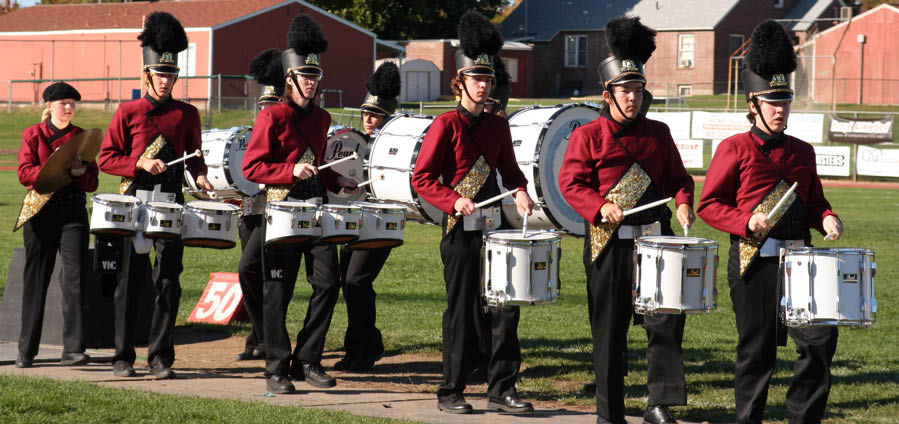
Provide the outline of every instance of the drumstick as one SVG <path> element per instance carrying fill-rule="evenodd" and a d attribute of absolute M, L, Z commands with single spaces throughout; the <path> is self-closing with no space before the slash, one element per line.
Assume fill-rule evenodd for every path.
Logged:
<path fill-rule="evenodd" d="M 317 167 L 318 170 L 322 170 L 350 160 L 357 160 L 359 157 L 357 153 L 353 152 L 352 156 L 349 156 Z"/>
<path fill-rule="evenodd" d="M 528 220 L 527 218 L 529 217 L 525 216 L 524 218 L 522 232 L 522 237 L 525 238 L 527 237 Z"/>
<path fill-rule="evenodd" d="M 684 232 L 684 236 L 687 237 L 689 236 L 689 227 L 687 225 L 683 225 L 682 227 Z"/>
<path fill-rule="evenodd" d="M 798 181 L 792 185 L 784 195 L 767 215 L 767 219 L 770 220 L 774 215 L 783 205 L 790 195 L 795 191 L 798 186 Z"/>
<path fill-rule="evenodd" d="M 836 236 L 836 233 L 828 233 L 824 238 L 824 240 L 834 240 Z"/>
<path fill-rule="evenodd" d="M 666 203 L 672 199 L 671 197 L 667 197 L 667 198 L 653 202 L 648 204 L 633 208 L 623 212 L 623 215 L 626 216 Z M 610 222 L 607 219 L 603 218 L 601 222 L 604 223 Z"/>
<path fill-rule="evenodd" d="M 384 175 L 382 173 L 379 178 L 374 178 L 361 183 L 357 184 L 357 188 L 360 187 L 364 187 L 362 186 L 368 185 L 378 180 L 382 180 L 384 179 Z"/>
<path fill-rule="evenodd" d="M 167 167 L 197 156 L 202 156 L 202 152 L 198 149 L 193 153 L 184 156 L 180 158 L 167 163 L 166 164 Z"/>
<path fill-rule="evenodd" d="M 518 192 L 520 189 L 516 188 L 516 189 L 506 192 L 475 204 L 474 206 L 476 210 L 477 209 L 490 204 L 505 197 L 512 195 Z M 461 212 L 456 212 L 455 216 L 457 217 L 462 216 Z"/>

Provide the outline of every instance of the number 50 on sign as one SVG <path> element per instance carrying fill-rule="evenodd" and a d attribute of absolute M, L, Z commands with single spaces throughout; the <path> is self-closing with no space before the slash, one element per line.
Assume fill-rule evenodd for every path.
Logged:
<path fill-rule="evenodd" d="M 217 273 L 210 273 L 210 279 L 198 302 L 187 320 L 189 322 L 197 322 L 226 325 L 233 321 L 243 321 L 242 294 L 237 273 Z"/>

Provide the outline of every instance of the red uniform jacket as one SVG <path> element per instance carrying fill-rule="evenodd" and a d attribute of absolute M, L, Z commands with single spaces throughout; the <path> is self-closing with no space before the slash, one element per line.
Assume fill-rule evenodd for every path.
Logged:
<path fill-rule="evenodd" d="M 725 139 L 719 146 L 709 166 L 697 212 L 704 221 L 716 229 L 745 238 L 751 236 L 747 226 L 753 210 L 784 176 L 789 184 L 799 181 L 796 192 L 808 211 L 809 226 L 823 233 L 822 220 L 829 215 L 835 215 L 824 196 L 821 182 L 816 171 L 816 158 L 812 145 L 787 135 L 782 146 L 774 148 L 766 158 L 759 148 L 764 142 L 749 131 Z M 777 169 L 772 165 L 772 161 L 777 164 Z"/>
<path fill-rule="evenodd" d="M 559 178 L 561 193 L 573 208 L 590 223 L 599 224 L 602 218 L 600 211 L 606 201 L 603 195 L 609 192 L 633 163 L 634 159 L 621 147 L 622 143 L 637 160 L 656 185 L 661 195 L 675 197 L 677 205 L 687 204 L 692 207 L 694 184 L 692 177 L 688 174 L 666 124 L 661 122 L 643 118 L 619 138 L 620 144 L 613 139 L 613 134 L 622 129 L 622 125 L 609 118 L 602 116 L 592 122 L 576 129 L 571 135 L 560 172 Z"/>
<path fill-rule="evenodd" d="M 467 131 L 471 122 L 457 109 L 442 114 L 436 118 L 429 128 L 423 140 L 416 162 L 412 183 L 414 190 L 424 199 L 447 214 L 455 213 L 454 204 L 461 196 L 452 189 L 466 174 L 482 154 L 492 168 L 499 170 L 504 186 L 510 190 L 517 188 L 525 191 L 528 181 L 517 165 L 507 119 L 482 112 L 479 124 L 471 131 Z"/>
<path fill-rule="evenodd" d="M 22 133 L 22 146 L 18 155 L 18 177 L 21 184 L 31 189 L 38 176 L 42 166 L 54 151 L 71 140 L 73 136 L 83 131 L 83 129 L 73 125 L 71 130 L 48 145 L 47 141 L 55 134 L 45 121 L 44 122 L 25 129 Z M 92 162 L 87 166 L 84 174 L 74 179 L 74 183 L 84 192 L 94 192 L 98 186 L 98 168 L 96 162 Z"/>
<path fill-rule="evenodd" d="M 145 97 L 140 99 L 121 104 L 114 115 L 102 143 L 98 161 L 101 170 L 112 175 L 134 178 L 138 159 L 145 149 L 161 133 L 174 148 L 176 155 L 183 156 L 185 151 L 192 152 L 201 148 L 200 118 L 197 109 L 192 105 L 172 99 L 156 105 Z M 196 178 L 207 173 L 207 167 L 202 156 L 186 160 L 186 168 Z"/>
<path fill-rule="evenodd" d="M 327 134 L 331 120 L 330 113 L 315 106 L 303 111 L 286 103 L 280 103 L 260 111 L 257 117 L 251 134 L 251 138 L 244 155 L 242 168 L 245 176 L 249 181 L 271 185 L 291 185 L 297 181 L 293 174 L 294 165 L 299 162 L 307 147 L 311 148 L 315 156 L 315 166 L 323 165 L 327 146 Z M 328 190 L 336 193 L 341 190 L 336 181 L 339 175 L 330 168 L 320 171 L 322 183 Z"/>

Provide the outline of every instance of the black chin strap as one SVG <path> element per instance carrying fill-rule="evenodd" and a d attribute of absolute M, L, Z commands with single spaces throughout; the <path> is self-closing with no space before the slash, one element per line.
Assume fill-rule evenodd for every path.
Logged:
<path fill-rule="evenodd" d="M 767 130 L 769 134 L 775 134 L 775 132 L 770 128 L 765 120 L 760 107 L 757 97 L 752 97 L 751 100 L 752 104 L 756 107 L 757 115 L 760 119 L 764 126 Z M 783 131 L 780 133 L 786 132 L 787 126 L 785 124 Z"/>
<path fill-rule="evenodd" d="M 464 74 L 463 74 L 461 79 L 460 80 L 463 86 L 463 90 L 466 96 L 474 103 L 478 105 L 483 105 L 487 102 L 487 98 L 480 102 L 476 102 L 470 95 L 467 89 L 467 87 L 464 81 Z"/>
<path fill-rule="evenodd" d="M 614 92 L 610 91 L 611 96 L 614 105 L 621 115 L 624 120 L 628 121 L 632 121 L 636 118 L 631 118 L 626 115 L 621 108 L 614 95 Z"/>
<path fill-rule="evenodd" d="M 148 84 L 153 91 L 153 92 L 156 96 L 156 98 L 161 99 L 163 98 L 156 89 L 153 83 L 152 79 L 152 75 L 153 71 L 148 70 L 146 71 L 147 75 Z M 172 83 L 173 85 L 177 81 L 178 75 L 177 77 L 177 73 L 173 78 Z"/>
<path fill-rule="evenodd" d="M 303 91 L 298 81 L 297 76 L 295 72 L 291 72 L 290 77 L 293 82 L 296 89 L 301 98 L 305 100 L 309 100 L 310 102 L 314 102 L 314 99 L 315 95 L 314 93 L 313 98 L 306 97 L 303 93 Z M 318 92 L 318 87 L 316 87 L 316 95 Z"/>

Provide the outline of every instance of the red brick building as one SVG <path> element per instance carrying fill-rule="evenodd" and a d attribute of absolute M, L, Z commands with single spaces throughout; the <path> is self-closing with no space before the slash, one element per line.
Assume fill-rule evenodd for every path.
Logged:
<path fill-rule="evenodd" d="M 252 58 L 265 48 L 286 48 L 286 33 L 292 18 L 303 13 L 309 14 L 320 24 L 329 44 L 328 51 L 321 56 L 325 74 L 321 88 L 342 91 L 342 104 L 356 105 L 364 99 L 364 83 L 372 71 L 376 53 L 380 48 L 400 53 L 402 48 L 377 39 L 377 35 L 301 0 L 186 0 L 154 2 L 91 4 L 44 5 L 25 8 L 0 16 L 0 47 L 5 55 L 0 64 L 0 81 L 21 80 L 68 80 L 82 78 L 106 78 L 110 80 L 91 82 L 72 82 L 82 94 L 83 101 L 115 103 L 132 98 L 133 90 L 140 89 L 138 81 L 117 79 L 138 77 L 142 68 L 140 43 L 136 38 L 142 29 L 142 17 L 158 10 L 169 12 L 182 22 L 189 39 L 189 47 L 179 58 L 183 76 L 244 75 Z M 173 94 L 178 98 L 187 98 L 201 106 L 218 98 L 218 80 L 181 78 Z M 0 89 L 0 98 L 5 102 L 11 97 L 13 102 L 32 102 L 38 99 L 46 83 L 6 83 L 5 90 Z M 222 96 L 243 104 L 245 96 L 254 97 L 259 93 L 256 83 L 248 84 L 242 79 L 224 79 L 222 83 Z M 337 96 L 328 97 L 328 104 L 337 105 Z"/>

